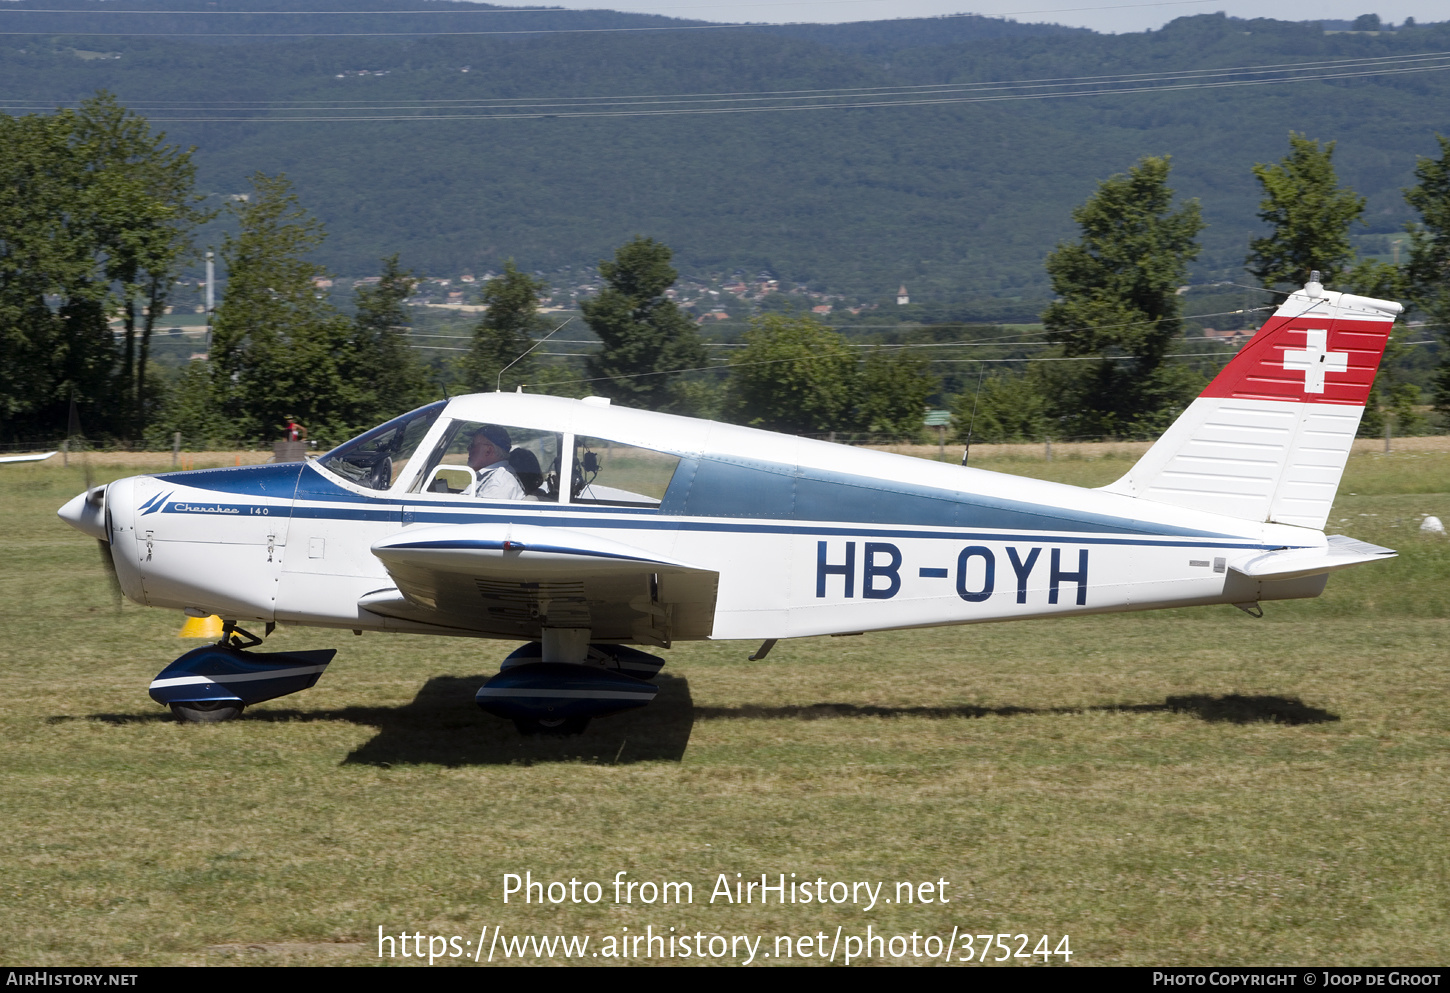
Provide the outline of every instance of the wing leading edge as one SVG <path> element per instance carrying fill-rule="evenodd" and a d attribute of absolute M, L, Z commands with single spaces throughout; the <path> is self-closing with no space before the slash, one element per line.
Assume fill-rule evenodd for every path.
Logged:
<path fill-rule="evenodd" d="M 707 638 L 713 629 L 719 573 L 612 540 L 565 529 L 515 524 L 466 524 L 408 530 L 372 545 L 372 551 L 384 564 L 398 588 L 369 593 L 358 605 L 372 613 L 439 626 L 537 640 L 543 628 L 589 628 L 592 641 L 640 643 L 666 647 L 676 638 Z"/>

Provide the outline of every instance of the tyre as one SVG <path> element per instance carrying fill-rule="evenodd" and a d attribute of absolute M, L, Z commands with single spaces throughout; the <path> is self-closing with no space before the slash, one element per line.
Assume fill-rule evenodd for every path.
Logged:
<path fill-rule="evenodd" d="M 577 735 L 586 729 L 590 721 L 589 717 L 574 717 L 555 719 L 517 718 L 513 722 L 519 733 L 528 736 L 542 735 L 559 737 Z"/>
<path fill-rule="evenodd" d="M 182 703 L 171 703 L 171 710 L 178 720 L 184 723 L 213 723 L 231 720 L 239 716 L 244 708 L 245 704 L 231 701 L 193 701 Z"/>

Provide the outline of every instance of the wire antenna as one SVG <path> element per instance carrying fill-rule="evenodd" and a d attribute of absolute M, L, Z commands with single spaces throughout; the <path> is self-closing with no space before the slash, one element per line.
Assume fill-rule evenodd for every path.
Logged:
<path fill-rule="evenodd" d="M 979 362 L 979 377 L 971 416 L 969 422 L 969 428 L 962 461 L 962 465 L 967 465 L 973 433 L 975 420 L 985 366 L 985 362 Z"/>
<path fill-rule="evenodd" d="M 501 392 L 501 381 L 503 373 L 516 364 L 537 348 L 574 319 L 570 317 L 547 335 L 535 342 L 530 348 L 520 355 L 506 366 L 501 369 L 496 380 L 496 392 Z"/>

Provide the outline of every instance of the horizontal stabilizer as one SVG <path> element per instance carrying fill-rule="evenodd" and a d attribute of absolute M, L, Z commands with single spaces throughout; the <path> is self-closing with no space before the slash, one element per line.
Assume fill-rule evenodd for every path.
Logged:
<path fill-rule="evenodd" d="M 1393 558 L 1398 554 L 1394 550 L 1340 535 L 1328 536 L 1327 547 L 1273 550 L 1228 565 L 1230 569 L 1247 577 L 1263 580 L 1285 580 L 1327 573 L 1351 566 Z"/>

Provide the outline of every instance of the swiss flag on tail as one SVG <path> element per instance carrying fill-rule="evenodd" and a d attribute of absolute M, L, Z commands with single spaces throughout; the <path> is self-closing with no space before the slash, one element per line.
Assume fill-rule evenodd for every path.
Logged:
<path fill-rule="evenodd" d="M 1365 405 L 1396 315 L 1403 309 L 1399 304 L 1325 291 L 1313 281 L 1302 291 L 1291 295 L 1263 327 L 1202 393 L 1203 397 L 1236 398 Z"/>
<path fill-rule="evenodd" d="M 1404 309 L 1397 303 L 1324 290 L 1316 274 L 1302 290 L 1294 292 L 1127 475 L 1104 489 L 1148 500 L 1235 517 L 1323 528 L 1396 316 Z"/>

